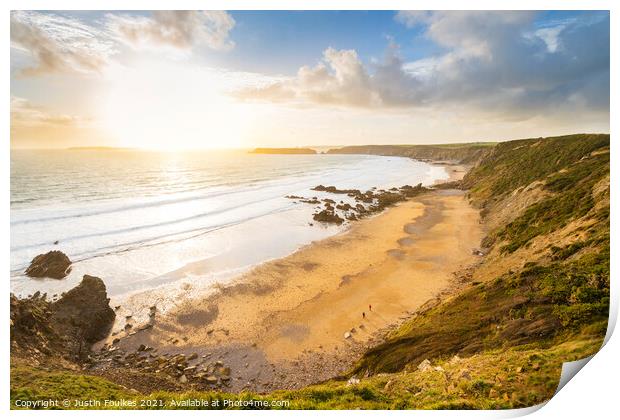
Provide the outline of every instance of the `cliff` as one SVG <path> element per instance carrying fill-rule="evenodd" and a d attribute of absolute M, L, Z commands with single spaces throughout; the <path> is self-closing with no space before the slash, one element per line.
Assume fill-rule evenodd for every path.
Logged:
<path fill-rule="evenodd" d="M 417 160 L 428 161 L 448 161 L 466 164 L 473 164 L 483 157 L 496 143 L 464 143 L 462 144 L 428 145 L 381 145 L 349 146 L 327 150 L 329 154 L 366 154 L 388 156 L 396 156 L 409 157 Z"/>

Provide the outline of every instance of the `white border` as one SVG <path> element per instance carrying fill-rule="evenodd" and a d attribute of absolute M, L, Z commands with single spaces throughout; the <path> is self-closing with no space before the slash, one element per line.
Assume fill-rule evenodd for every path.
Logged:
<path fill-rule="evenodd" d="M 2 349 L 2 397 L 1 406 L 4 412 L 9 410 L 9 357 L 8 306 L 9 284 L 8 280 L 10 247 L 9 243 L 10 163 L 9 153 L 10 89 L 9 64 L 9 10 L 14 9 L 73 10 L 208 9 L 245 10 L 321 10 L 325 9 L 348 10 L 405 10 L 409 9 L 452 10 L 611 10 L 611 92 L 617 92 L 618 56 L 618 2 L 599 0 L 582 1 L 552 0 L 493 1 L 487 0 L 472 0 L 465 2 L 454 0 L 336 0 L 220 0 L 203 1 L 195 0 L 149 0 L 110 0 L 97 2 L 80 0 L 58 0 L 54 1 L 32 0 L 9 0 L 3 2 L 2 24 L 0 29 L 5 48 L 5 60 L 0 71 L 5 81 L 1 115 L 4 143 L 0 159 L 2 205 L 0 209 L 0 217 L 2 221 L 0 271 L 6 273 L 4 280 L 5 293 L 1 303 L 4 315 L 2 325 L 3 344 Z M 533 419 L 585 418 L 609 418 L 615 410 L 619 365 L 620 345 L 616 337 L 611 336 L 605 347 L 549 402 L 537 411 L 533 409 L 506 411 L 443 411 L 439 412 L 419 411 L 390 411 L 388 415 L 394 418 L 490 418 L 512 417 L 531 413 Z M 318 414 L 330 418 L 346 417 L 385 418 L 386 411 L 364 412 L 347 411 L 307 412 L 235 412 L 217 413 L 209 411 L 205 413 L 179 412 L 180 415 L 191 416 L 239 418 L 248 416 L 266 418 L 297 416 L 307 418 Z M 617 318 L 618 289 L 617 284 L 618 247 L 612 247 L 612 310 L 610 326 L 614 325 Z M 136 416 L 154 418 L 165 418 L 168 412 L 114 412 L 89 412 L 88 416 Z M 615 132 L 620 118 L 616 96 L 611 94 L 611 114 L 610 132 Z M 618 224 L 615 217 L 618 201 L 616 194 L 612 193 L 611 209 L 612 215 L 611 237 L 618 238 Z M 611 146 L 612 163 L 611 168 L 612 185 L 617 185 L 618 175 L 617 162 L 617 147 Z M 54 418 L 61 417 L 75 418 L 84 414 L 77 411 L 65 412 L 46 412 L 46 417 Z M 17 417 L 30 417 L 35 413 L 11 411 L 9 415 Z"/>

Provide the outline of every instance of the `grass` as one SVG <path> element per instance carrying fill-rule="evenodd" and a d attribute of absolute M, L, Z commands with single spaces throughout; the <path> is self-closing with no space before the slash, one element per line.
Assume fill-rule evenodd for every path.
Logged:
<path fill-rule="evenodd" d="M 483 351 L 520 345 L 561 340 L 568 334 L 576 334 L 583 325 L 592 325 L 602 337 L 605 333 L 609 300 L 609 251 L 601 250 L 585 255 L 574 263 L 556 262 L 546 266 L 532 265 L 522 272 L 509 274 L 468 289 L 455 298 L 416 317 L 394 331 L 386 342 L 368 351 L 359 362 L 354 371 L 359 374 L 400 371 L 410 364 L 416 364 L 427 358 L 448 357 L 455 354 L 470 355 Z"/>
<path fill-rule="evenodd" d="M 343 381 L 334 381 L 297 390 L 277 391 L 264 395 L 246 392 L 238 394 L 192 391 L 179 393 L 159 392 L 146 395 L 130 391 L 100 378 L 64 372 L 49 372 L 24 366 L 13 366 L 11 370 L 11 407 L 18 400 L 68 399 L 72 400 L 123 401 L 122 409 L 177 409 L 198 408 L 190 404 L 198 400 L 208 402 L 202 409 L 257 408 L 256 401 L 265 402 L 267 409 L 499 409 L 524 407 L 542 403 L 550 398 L 557 387 L 561 370 L 560 361 L 580 359 L 596 351 L 601 345 L 600 339 L 576 339 L 548 348 L 517 348 L 484 352 L 460 360 L 440 359 L 432 360 L 433 368 L 426 371 L 417 370 L 373 376 L 351 385 Z M 233 407 L 226 401 L 245 401 L 248 407 Z M 118 404 L 110 403 L 106 406 L 81 408 L 118 408 Z"/>
<path fill-rule="evenodd" d="M 89 398 L 101 400 L 109 399 L 115 400 L 132 396 L 124 387 L 110 382 L 99 377 L 75 374 L 74 372 L 59 370 L 48 371 L 41 368 L 35 368 L 19 363 L 11 363 L 11 400 L 12 406 L 15 400 L 41 400 L 52 399 L 56 400 L 71 399 L 85 399 Z"/>
<path fill-rule="evenodd" d="M 443 160 L 458 161 L 462 163 L 473 163 L 477 161 L 496 145 L 492 143 L 476 142 L 478 143 L 462 143 L 427 145 L 376 145 L 354 146 L 348 146 L 336 149 L 330 149 L 328 153 L 345 154 L 366 154 L 409 157 L 417 159 L 430 160 Z"/>
<path fill-rule="evenodd" d="M 483 206 L 490 201 L 496 201 L 518 188 L 526 186 L 537 180 L 543 180 L 549 175 L 556 173 L 562 169 L 567 169 L 582 158 L 594 152 L 610 148 L 610 136 L 602 134 L 578 134 L 574 135 L 545 138 L 520 140 L 498 143 L 484 159 L 465 176 L 463 185 L 470 190 L 471 197 L 477 202 Z"/>
<path fill-rule="evenodd" d="M 510 223 L 495 233 L 495 237 L 506 242 L 500 249 L 504 252 L 511 253 L 528 244 L 535 237 L 549 233 L 562 228 L 572 221 L 588 215 L 594 208 L 596 202 L 593 195 L 593 188 L 601 179 L 609 174 L 609 154 L 605 153 L 576 162 L 564 172 L 554 174 L 547 179 L 543 188 L 552 193 L 549 197 L 542 200 L 529 207 L 525 212 Z M 591 217 L 606 226 L 598 229 L 609 231 L 609 214 L 608 209 L 604 209 Z"/>

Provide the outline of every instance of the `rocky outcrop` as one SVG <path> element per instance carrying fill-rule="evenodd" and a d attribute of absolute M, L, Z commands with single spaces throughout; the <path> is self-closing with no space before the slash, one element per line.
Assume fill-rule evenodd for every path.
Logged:
<path fill-rule="evenodd" d="M 333 208 L 327 208 L 313 215 L 313 220 L 320 222 L 326 223 L 330 223 L 340 225 L 345 221 L 333 211 Z"/>
<path fill-rule="evenodd" d="M 115 318 L 115 313 L 109 305 L 109 301 L 104 283 L 99 277 L 84 275 L 82 282 L 76 287 L 70 290 L 60 299 L 52 304 L 53 321 L 58 324 L 60 328 L 69 332 L 75 332 L 88 343 L 93 343 L 106 337 L 110 330 Z"/>
<path fill-rule="evenodd" d="M 57 250 L 53 250 L 45 254 L 39 254 L 32 260 L 30 266 L 26 269 L 25 274 L 30 277 L 39 278 L 48 277 L 46 278 L 61 279 L 70 273 L 72 261 L 62 252 Z"/>
<path fill-rule="evenodd" d="M 10 298 L 11 344 L 11 355 L 37 363 L 46 357 L 55 357 L 74 361 L 83 359 L 87 355 L 91 345 L 95 342 L 107 336 L 113 324 L 115 317 L 114 311 L 110 308 L 105 286 L 102 280 L 96 277 L 85 275 L 81 283 L 66 293 L 58 300 L 54 302 L 47 300 L 47 296 L 38 292 L 27 298 L 21 299 L 11 294 Z"/>
<path fill-rule="evenodd" d="M 13 295 L 10 296 L 10 322 L 11 354 L 21 356 L 31 357 L 35 359 L 62 351 L 62 340 L 60 336 L 52 327 L 50 321 L 51 313 L 50 306 L 50 302 L 46 300 L 46 295 L 37 292 L 31 297 L 24 299 L 20 299 Z"/>
<path fill-rule="evenodd" d="M 415 186 L 405 185 L 399 188 L 395 186 L 388 191 L 371 189 L 365 192 L 355 189 L 339 189 L 334 186 L 330 186 L 318 185 L 311 190 L 335 194 L 345 194 L 355 200 L 355 206 L 350 203 L 345 203 L 342 199 L 337 205 L 335 200 L 327 198 L 322 199 L 325 208 L 313 214 L 313 219 L 318 222 L 341 225 L 346 220 L 351 221 L 355 221 L 367 216 L 374 214 L 403 201 L 431 190 L 419 184 Z M 321 203 L 315 196 L 312 201 L 296 196 L 287 196 L 287 198 L 296 199 L 300 199 L 300 202 L 316 204 Z"/>

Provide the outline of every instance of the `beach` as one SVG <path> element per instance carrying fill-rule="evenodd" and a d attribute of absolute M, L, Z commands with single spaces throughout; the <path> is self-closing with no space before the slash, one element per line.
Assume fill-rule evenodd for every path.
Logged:
<path fill-rule="evenodd" d="M 248 389 L 260 391 L 298 387 L 330 378 L 344 372 L 367 347 L 381 341 L 387 331 L 410 317 L 425 304 L 449 293 L 458 281 L 457 275 L 479 259 L 471 251 L 479 246 L 482 235 L 478 212 L 470 206 L 462 190 L 437 190 L 406 201 L 375 216 L 355 223 L 345 232 L 307 245 L 289 256 L 263 263 L 229 283 L 220 285 L 217 291 L 206 296 L 182 301 L 165 313 L 157 314 L 152 328 L 135 331 L 114 342 L 123 351 L 131 351 L 143 343 L 163 355 L 196 354 L 196 365 L 217 360 L 230 369 L 232 380 L 227 386 L 233 391 Z M 105 376 L 114 375 L 113 370 L 99 372 Z M 456 179 L 461 172 L 452 172 Z M 116 337 L 110 336 L 108 344 Z"/>
<path fill-rule="evenodd" d="M 447 179 L 450 175 L 444 167 L 401 157 L 353 155 L 265 155 L 234 151 L 183 153 L 166 154 L 146 151 L 105 151 L 62 150 L 58 151 L 26 151 L 12 153 L 11 240 L 11 292 L 24 297 L 37 291 L 58 295 L 76 286 L 84 274 L 97 275 L 104 279 L 113 305 L 120 305 L 134 317 L 157 301 L 161 310 L 188 296 L 205 293 L 216 282 L 226 282 L 260 263 L 289 255 L 304 245 L 340 233 L 346 226 L 312 224 L 312 214 L 317 206 L 289 198 L 293 196 L 316 197 L 321 200 L 335 196 L 310 189 L 320 184 L 367 190 L 373 187 L 387 189 L 404 185 L 427 185 Z M 34 256 L 54 249 L 61 250 L 73 261 L 72 270 L 62 282 L 51 279 L 31 279 L 23 274 Z M 339 199 L 354 202 L 342 194 Z M 84 175 L 75 178 L 76 170 Z"/>
<path fill-rule="evenodd" d="M 478 248 L 483 234 L 478 212 L 470 206 L 464 192 L 456 189 L 428 189 L 422 186 L 460 180 L 470 167 L 450 161 L 418 161 L 407 158 L 327 155 L 286 157 L 237 154 L 222 156 L 218 164 L 238 174 L 240 158 L 284 174 L 277 180 L 251 183 L 249 174 L 237 179 L 240 185 L 209 187 L 201 180 L 188 181 L 170 196 L 161 193 L 164 183 L 152 191 L 154 198 L 135 200 L 107 198 L 100 203 L 94 196 L 40 219 L 37 205 L 26 204 L 28 197 L 16 196 L 17 212 L 12 224 L 22 232 L 50 224 L 74 228 L 58 245 L 69 250 L 82 243 L 93 224 L 113 246 L 95 242 L 92 255 L 74 261 L 72 273 L 63 282 L 31 280 L 16 272 L 11 287 L 26 294 L 33 286 L 57 299 L 84 274 L 95 274 L 103 278 L 116 319 L 108 337 L 96 344 L 88 371 L 145 392 L 158 389 L 209 388 L 215 383 L 199 379 L 213 374 L 217 384 L 235 392 L 246 389 L 260 392 L 297 388 L 344 374 L 367 349 L 384 341 L 390 331 L 431 303 L 437 303 L 458 288 L 461 274 L 480 258 L 471 251 Z M 161 156 L 115 154 L 98 158 L 107 167 L 111 158 L 141 162 L 143 177 L 148 177 Z M 313 219 L 313 210 L 341 208 L 341 223 L 324 223 Z M 357 187 L 365 189 L 377 203 L 394 196 L 399 198 L 373 210 Z M 154 231 L 146 219 L 167 219 Z M 204 168 L 197 165 L 189 174 L 197 180 Z M 80 198 L 71 191 L 57 191 L 62 197 Z M 79 187 L 83 192 L 95 184 L 80 181 Z M 350 218 L 355 207 L 363 206 L 358 218 Z M 122 243 L 130 237 L 140 240 L 127 246 Z M 142 180 L 127 188 L 143 188 Z M 182 163 L 199 165 L 186 156 Z M 31 237 L 17 235 L 14 243 Z M 127 368 L 136 370 L 136 375 L 128 375 Z M 49 240 L 60 235 L 48 233 Z"/>

